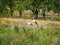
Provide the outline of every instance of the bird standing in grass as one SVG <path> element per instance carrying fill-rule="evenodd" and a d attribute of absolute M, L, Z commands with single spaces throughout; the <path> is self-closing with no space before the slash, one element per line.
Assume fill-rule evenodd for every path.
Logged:
<path fill-rule="evenodd" d="M 37 25 L 38 27 L 38 25 L 37 21 L 33 18 L 32 22 L 28 22 L 29 27 L 33 27 Z"/>
<path fill-rule="evenodd" d="M 37 21 L 33 18 L 32 22 L 33 24 L 38 26 L 38 25 Z"/>
<path fill-rule="evenodd" d="M 33 21 L 33 23 L 37 24 L 37 22 L 34 18 Z"/>
<path fill-rule="evenodd" d="M 32 22 L 28 22 L 28 24 L 31 28 L 33 26 Z"/>

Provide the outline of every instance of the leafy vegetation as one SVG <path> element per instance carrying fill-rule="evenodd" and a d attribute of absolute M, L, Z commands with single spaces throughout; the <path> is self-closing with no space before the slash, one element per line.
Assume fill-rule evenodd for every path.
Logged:
<path fill-rule="evenodd" d="M 51 28 L 46 29 L 36 28 L 29 28 L 25 27 L 19 28 L 16 26 L 14 26 L 14 28 L 3 26 L 5 25 L 0 25 L 0 45 L 60 45 L 60 34 L 59 30 L 54 28 L 55 29 Z"/>
<path fill-rule="evenodd" d="M 25 24 L 28 24 L 24 21 L 22 22 L 17 22 L 21 19 L 17 20 L 13 21 L 15 20 L 10 21 L 12 20 L 6 20 L 0 19 L 0 45 L 60 45 L 60 27 L 59 23 L 57 24 L 53 22 L 54 23 L 50 23 L 46 25 L 46 24 L 41 22 L 38 26 L 28 27 L 29 26 Z M 21 18 L 29 18 L 40 19 L 40 17 L 42 17 L 41 20 L 42 18 L 48 20 L 47 17 L 50 19 L 51 18 L 53 19 L 51 20 L 56 20 L 60 21 L 60 16 L 59 18 L 60 14 L 60 0 L 0 0 L 0 18 L 3 17 L 9 17 L 6 19 L 10 18 L 11 19 L 10 17 L 13 17 L 11 18 L 15 17 L 19 18 L 17 17 Z M 23 12 L 27 10 L 28 11 L 29 10 L 32 12 L 29 12 L 30 13 L 33 12 L 32 13 L 30 16 L 29 14 L 25 16 L 23 17 L 24 13 Z M 50 17 L 48 13 L 50 13 L 51 16 Z M 29 21 L 28 19 L 27 22 Z M 25 14 L 29 13 L 27 12 L 27 13 Z M 20 20 L 22 21 L 22 19 Z M 17 14 L 14 14 L 15 13 Z"/>
<path fill-rule="evenodd" d="M 58 18 L 60 14 L 60 0 L 0 0 L 0 15 L 4 17 L 6 16 L 9 17 L 13 17 L 14 15 L 14 11 L 18 10 L 16 11 L 19 12 L 19 17 L 22 17 L 22 12 L 24 12 L 24 10 L 31 10 L 32 11 L 35 18 L 37 19 L 39 14 L 39 12 L 42 12 L 42 15 L 44 19 L 46 16 L 46 12 L 54 11 L 52 12 L 57 13 Z M 43 10 L 41 11 L 39 10 Z M 3 12 L 4 12 L 4 13 L 3 14 Z M 4 14 L 5 14 L 5 15 L 4 16 Z M 54 13 L 54 15 L 55 15 L 55 14 Z"/>

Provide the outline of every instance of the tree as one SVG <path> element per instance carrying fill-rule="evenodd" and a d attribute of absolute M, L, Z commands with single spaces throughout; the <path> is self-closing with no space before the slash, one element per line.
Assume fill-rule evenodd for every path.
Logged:
<path fill-rule="evenodd" d="M 6 4 L 5 0 L 0 0 L 0 14 L 2 14 L 2 13 L 6 8 Z"/>
<path fill-rule="evenodd" d="M 31 5 L 31 9 L 34 14 L 36 19 L 38 18 L 38 13 L 40 9 L 42 9 L 42 13 L 44 19 L 45 17 L 45 11 L 49 9 L 50 11 L 50 9 L 49 5 L 50 7 L 49 0 L 32 0 L 31 3 L 32 1 Z"/>
<path fill-rule="evenodd" d="M 60 0 L 54 0 L 53 4 L 54 8 L 53 6 L 54 10 L 54 12 L 57 12 L 58 13 L 58 17 L 59 17 L 60 9 Z"/>
<path fill-rule="evenodd" d="M 41 4 L 41 0 L 33 0 L 31 4 L 32 6 L 32 11 L 35 16 L 36 20 L 38 18 L 39 6 Z"/>
<path fill-rule="evenodd" d="M 44 19 L 46 14 L 45 13 L 46 11 L 50 12 L 48 11 L 53 10 L 52 6 L 53 8 L 53 1 L 55 0 L 42 0 L 41 3 L 40 7 L 42 10 L 42 14 Z"/>
<path fill-rule="evenodd" d="M 14 0 L 6 0 L 6 4 L 7 6 L 10 10 L 10 16 L 13 16 L 14 10 L 15 5 Z"/>
<path fill-rule="evenodd" d="M 41 4 L 40 7 L 42 10 L 42 14 L 44 19 L 45 17 L 45 13 L 46 9 L 48 12 L 50 9 L 49 4 L 50 6 L 49 1 L 50 0 L 41 0 Z"/>
<path fill-rule="evenodd" d="M 25 4 L 23 0 L 16 0 L 15 4 L 16 3 L 15 9 L 19 11 L 20 18 L 21 16 L 22 18 L 22 14 L 23 10 L 25 10 L 24 4 Z"/>

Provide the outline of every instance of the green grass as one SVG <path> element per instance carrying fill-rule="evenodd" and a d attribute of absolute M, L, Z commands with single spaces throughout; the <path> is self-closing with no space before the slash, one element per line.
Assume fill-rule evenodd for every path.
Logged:
<path fill-rule="evenodd" d="M 20 28 L 16 26 L 14 26 L 14 28 L 4 26 L 3 24 L 1 27 L 0 25 L 0 45 L 60 45 L 60 30 L 54 29 L 53 28 L 49 29 L 35 28 Z"/>

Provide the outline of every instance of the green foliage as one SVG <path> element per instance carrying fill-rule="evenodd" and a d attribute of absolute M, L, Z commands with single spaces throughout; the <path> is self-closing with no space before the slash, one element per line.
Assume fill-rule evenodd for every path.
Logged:
<path fill-rule="evenodd" d="M 24 1 L 20 0 L 16 1 L 16 4 L 15 9 L 19 11 L 23 11 L 25 9 L 24 5 Z"/>
<path fill-rule="evenodd" d="M 18 10 L 19 12 L 20 17 L 22 17 L 22 12 L 25 10 L 31 10 L 33 13 L 36 19 L 37 17 L 38 19 L 38 14 L 41 8 L 43 17 L 44 19 L 45 17 L 46 10 L 48 13 L 50 10 L 55 12 L 58 13 L 58 17 L 59 17 L 60 9 L 60 0 L 0 0 L 0 16 L 3 17 L 11 17 L 9 16 L 13 17 L 13 15 L 14 11 Z M 4 16 L 4 14 L 5 14 L 5 15 Z"/>
<path fill-rule="evenodd" d="M 4 4 L 6 4 L 4 0 L 0 0 L 0 14 L 2 14 L 2 12 L 6 9 L 6 5 Z"/>
<path fill-rule="evenodd" d="M 0 37 L 1 41 L 0 45 L 11 45 L 10 42 L 11 41 L 16 37 L 16 33 L 8 27 L 6 27 L 3 25 L 1 25 L 0 28 Z"/>
<path fill-rule="evenodd" d="M 14 0 L 7 0 L 7 5 L 9 9 L 10 7 L 10 12 L 11 16 L 13 16 L 14 10 L 15 5 Z"/>
<path fill-rule="evenodd" d="M 14 29 L 17 34 L 19 31 L 19 27 L 18 26 L 14 26 Z"/>
<path fill-rule="evenodd" d="M 16 25 L 14 29 L 11 29 L 11 27 L 6 27 L 3 25 L 1 26 L 0 27 L 0 45 L 54 45 L 52 44 L 57 45 L 59 45 L 60 43 L 59 44 L 60 38 L 60 34 L 59 30 L 55 29 L 50 28 L 52 29 L 43 29 L 43 30 L 40 28 L 29 28 L 23 27 L 25 28 L 18 28 Z M 17 32 L 14 30 L 19 30 L 19 33 L 15 33 Z"/>
<path fill-rule="evenodd" d="M 53 10 L 56 12 L 60 12 L 60 0 L 56 0 L 58 1 L 54 0 L 52 6 L 53 4 Z"/>

